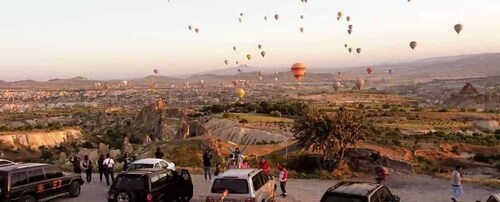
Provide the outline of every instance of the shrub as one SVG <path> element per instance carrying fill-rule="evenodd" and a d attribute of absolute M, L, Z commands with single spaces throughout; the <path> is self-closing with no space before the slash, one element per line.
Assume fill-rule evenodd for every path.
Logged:
<path fill-rule="evenodd" d="M 483 154 L 478 154 L 473 157 L 474 161 L 485 163 L 492 163 L 492 158 Z"/>
<path fill-rule="evenodd" d="M 230 118 L 230 114 L 228 113 L 223 113 L 223 118 L 227 118 L 225 119 Z"/>
<path fill-rule="evenodd" d="M 201 155 L 200 151 L 201 152 L 197 146 L 184 144 L 181 144 L 173 149 L 172 154 L 171 152 L 172 161 L 176 163 L 176 165 L 180 166 L 181 167 L 198 167 L 202 164 Z"/>
<path fill-rule="evenodd" d="M 246 119 L 241 119 L 239 122 L 239 123 L 244 124 L 246 124 L 250 122 Z"/>
<path fill-rule="evenodd" d="M 89 149 L 93 149 L 94 147 L 92 143 L 88 141 L 83 142 L 80 146 L 81 147 Z"/>
<path fill-rule="evenodd" d="M 439 109 L 438 112 L 449 112 L 449 109 L 445 108 L 441 109 Z"/>
<path fill-rule="evenodd" d="M 382 106 L 383 109 L 387 109 L 391 108 L 391 105 L 388 103 L 384 103 Z"/>

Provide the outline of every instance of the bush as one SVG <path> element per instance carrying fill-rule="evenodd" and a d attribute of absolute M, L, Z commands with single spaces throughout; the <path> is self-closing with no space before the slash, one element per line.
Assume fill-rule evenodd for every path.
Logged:
<path fill-rule="evenodd" d="M 445 108 L 441 109 L 439 109 L 438 112 L 449 112 L 449 109 Z"/>
<path fill-rule="evenodd" d="M 200 150 L 197 146 L 191 145 L 182 144 L 173 149 L 172 154 L 171 152 L 172 161 L 176 163 L 177 166 L 184 167 L 199 167 L 202 163 L 201 156 L 201 152 Z"/>
<path fill-rule="evenodd" d="M 287 167 L 292 170 L 296 171 L 310 174 L 323 169 L 322 158 L 322 156 L 301 154 L 302 155 L 296 155 L 290 156 L 287 162 Z"/>
<path fill-rule="evenodd" d="M 79 146 L 85 148 L 89 149 L 93 149 L 94 147 L 92 143 L 88 141 L 86 141 Z"/>
<path fill-rule="evenodd" d="M 228 119 L 226 118 L 230 118 L 230 114 L 228 113 L 223 113 L 223 118 Z"/>
<path fill-rule="evenodd" d="M 387 109 L 391 108 L 391 105 L 388 103 L 384 103 L 382 106 L 383 109 Z"/>
<path fill-rule="evenodd" d="M 483 154 L 478 154 L 473 157 L 474 161 L 485 163 L 489 163 L 488 164 L 492 163 L 492 158 Z"/>

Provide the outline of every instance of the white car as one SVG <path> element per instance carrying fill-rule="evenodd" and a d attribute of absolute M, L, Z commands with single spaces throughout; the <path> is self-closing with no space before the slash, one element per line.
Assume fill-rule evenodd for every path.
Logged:
<path fill-rule="evenodd" d="M 277 186 L 273 177 L 267 175 L 260 169 L 231 169 L 220 175 L 215 178 L 206 197 L 205 202 L 219 202 L 223 192 L 227 190 L 229 193 L 224 201 L 260 202 L 276 201 L 276 192 Z"/>
<path fill-rule="evenodd" d="M 500 193 L 496 193 L 498 194 L 494 194 L 489 197 L 486 202 L 500 202 Z"/>
<path fill-rule="evenodd" d="M 147 159 L 142 159 L 132 162 L 129 166 L 127 170 L 127 171 L 134 170 L 141 168 L 160 168 L 169 169 L 175 171 L 175 165 L 173 162 L 169 162 L 165 160 L 161 159 L 153 158 L 145 158 Z"/>
<path fill-rule="evenodd" d="M 14 165 L 15 163 L 11 161 L 4 159 L 0 159 L 0 167 L 3 166 Z"/>

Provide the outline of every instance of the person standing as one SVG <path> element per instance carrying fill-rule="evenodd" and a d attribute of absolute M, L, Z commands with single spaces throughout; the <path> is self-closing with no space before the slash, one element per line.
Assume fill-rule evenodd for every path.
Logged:
<path fill-rule="evenodd" d="M 164 155 L 164 154 L 161 148 L 159 147 L 157 147 L 156 150 L 155 154 L 155 158 L 162 159 L 163 159 Z"/>
<path fill-rule="evenodd" d="M 380 183 L 383 183 L 381 182 L 386 180 L 386 172 L 384 168 L 383 167 L 380 162 L 376 162 L 375 173 L 377 177 L 375 178 L 377 183 L 378 184 L 382 184 Z"/>
<path fill-rule="evenodd" d="M 205 180 L 211 180 L 211 175 L 210 171 L 211 165 L 211 161 L 212 155 L 209 149 L 208 150 L 207 148 L 203 154 L 203 158 L 204 174 Z M 208 179 L 207 177 L 208 174 Z"/>
<path fill-rule="evenodd" d="M 245 151 L 247 147 L 245 146 L 241 151 L 238 147 L 234 150 L 232 150 L 229 146 L 228 149 L 229 150 L 232 155 L 233 153 L 234 158 L 236 159 L 237 167 L 237 168 L 241 168 L 242 161 L 243 159 L 242 155 L 244 151 Z"/>
<path fill-rule="evenodd" d="M 128 152 L 126 152 L 124 156 L 123 165 L 123 170 L 124 172 L 127 171 L 128 167 L 129 169 L 129 164 L 130 164 L 132 160 L 131 161 L 130 153 Z"/>
<path fill-rule="evenodd" d="M 279 175 L 280 185 L 282 193 L 280 196 L 284 197 L 283 198 L 287 197 L 286 186 L 287 181 L 288 177 L 288 172 L 285 165 L 281 165 L 278 163 L 277 162 L 277 167 L 279 170 Z"/>
<path fill-rule="evenodd" d="M 107 155 L 106 153 L 106 158 L 103 162 L 103 165 L 105 169 L 104 172 L 106 180 L 107 186 L 111 185 L 110 184 L 109 178 L 111 178 L 111 182 L 115 181 L 114 180 L 114 165 L 115 163 L 113 159 L 111 158 L 109 152 Z"/>
<path fill-rule="evenodd" d="M 85 172 L 86 176 L 86 179 L 89 184 L 91 184 L 92 176 L 92 171 L 93 165 L 88 155 L 85 155 L 82 163 L 82 167 Z"/>
<path fill-rule="evenodd" d="M 261 157 L 261 162 L 260 160 L 259 165 L 260 169 L 262 169 L 266 175 L 269 175 L 270 173 L 270 165 L 269 163 L 265 157 Z"/>
<path fill-rule="evenodd" d="M 451 198 L 453 202 L 457 202 L 459 200 L 463 193 L 462 182 L 462 173 L 463 167 L 461 166 L 456 166 L 454 171 L 452 171 L 451 176 L 452 195 L 452 198 Z"/>
<path fill-rule="evenodd" d="M 103 164 L 103 162 L 105 159 L 104 155 L 101 154 L 97 162 L 98 170 L 99 170 L 100 182 L 102 182 L 102 179 L 105 172 L 105 168 Z"/>
<path fill-rule="evenodd" d="M 219 175 L 222 171 L 222 167 L 220 163 L 217 163 L 215 169 L 214 176 L 219 176 Z"/>
<path fill-rule="evenodd" d="M 70 162 L 72 163 L 74 171 L 74 173 L 79 174 L 81 174 L 82 169 L 81 168 L 81 162 L 79 157 L 75 155 L 74 154 L 71 158 L 70 156 Z"/>
<path fill-rule="evenodd" d="M 247 160 L 243 160 L 243 162 L 241 166 L 241 169 L 250 169 L 250 166 L 248 161 Z"/>

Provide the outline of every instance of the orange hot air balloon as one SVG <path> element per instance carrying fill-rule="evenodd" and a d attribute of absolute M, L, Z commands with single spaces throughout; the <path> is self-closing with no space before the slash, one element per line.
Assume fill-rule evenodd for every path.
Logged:
<path fill-rule="evenodd" d="M 301 63 L 296 63 L 292 65 L 291 70 L 292 73 L 296 80 L 297 81 L 301 81 L 302 77 L 304 76 L 306 71 L 306 67 L 305 64 Z"/>

